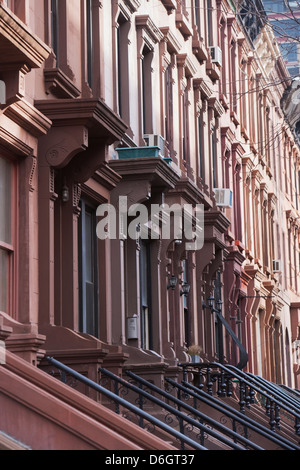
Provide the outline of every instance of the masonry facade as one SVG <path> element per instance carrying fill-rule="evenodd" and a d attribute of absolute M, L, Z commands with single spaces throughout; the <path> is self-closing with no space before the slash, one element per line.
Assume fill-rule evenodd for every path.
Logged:
<path fill-rule="evenodd" d="M 124 0 L 120 1 L 66 0 L 40 2 L 34 11 L 31 0 L 0 1 L 0 78 L 5 94 L 0 111 L 1 187 L 0 266 L 1 274 L 0 337 L 8 350 L 47 372 L 46 353 L 97 381 L 99 364 L 119 374 L 125 366 L 160 384 L 164 376 L 178 376 L 180 362 L 189 361 L 188 346 L 200 345 L 202 361 L 222 361 L 241 366 L 266 378 L 294 386 L 299 385 L 299 215 L 299 149 L 279 103 L 290 81 L 271 31 L 263 22 L 248 26 L 247 13 L 226 1 Z M 175 236 L 163 239 L 164 211 L 157 222 L 156 237 L 145 236 L 146 227 L 136 226 L 136 237 L 97 237 L 98 207 L 110 203 L 120 215 L 120 197 L 127 197 L 128 205 L 143 204 L 150 214 L 152 204 L 204 206 L 204 246 L 199 250 L 187 250 L 186 241 Z M 190 288 L 188 296 L 182 293 L 186 283 Z M 213 298 L 215 311 L 209 309 Z"/>

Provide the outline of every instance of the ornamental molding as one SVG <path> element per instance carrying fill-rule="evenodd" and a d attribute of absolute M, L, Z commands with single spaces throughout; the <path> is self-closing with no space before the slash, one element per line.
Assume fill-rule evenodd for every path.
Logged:
<path fill-rule="evenodd" d="M 52 50 L 26 27 L 27 26 L 21 21 L 7 8 L 1 3 L 0 6 L 0 65 L 2 71 L 2 66 L 9 64 L 14 66 L 27 64 L 28 68 L 40 68 L 49 55 Z"/>

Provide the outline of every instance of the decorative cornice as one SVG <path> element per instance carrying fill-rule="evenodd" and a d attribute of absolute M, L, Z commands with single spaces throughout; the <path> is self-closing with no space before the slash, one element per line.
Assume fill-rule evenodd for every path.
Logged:
<path fill-rule="evenodd" d="M 104 186 L 108 189 L 111 190 L 116 187 L 121 180 L 123 178 L 118 173 L 111 168 L 107 162 L 103 162 L 100 167 L 95 173 L 93 177 L 95 180 Z"/>
<path fill-rule="evenodd" d="M 21 64 L 26 64 L 31 68 L 39 68 L 50 54 L 51 49 L 29 30 L 26 25 L 22 22 L 7 8 L 1 3 L 0 6 L 0 62 L 1 70 L 3 66 Z"/>
<path fill-rule="evenodd" d="M 55 127 L 59 127 L 83 125 L 89 130 L 89 138 L 93 137 L 97 139 L 104 139 L 107 145 L 111 144 L 122 139 L 127 129 L 127 125 L 121 120 L 119 116 L 115 113 L 100 99 L 88 98 L 90 99 L 81 99 L 43 100 L 35 102 L 35 106 L 52 121 Z"/>
<path fill-rule="evenodd" d="M 188 202 L 186 203 L 197 204 L 202 204 L 205 198 L 204 195 L 200 189 L 188 178 L 180 178 L 177 183 L 174 189 L 170 191 L 170 194 L 175 195 L 173 194 L 178 194 L 182 197 Z"/>
<path fill-rule="evenodd" d="M 190 57 L 185 53 L 183 54 L 177 54 L 176 58 L 177 60 L 177 65 L 185 68 L 186 74 L 187 76 L 191 76 L 195 75 L 197 70 L 192 61 Z"/>
<path fill-rule="evenodd" d="M 144 158 L 121 160 L 110 160 L 109 165 L 115 172 L 122 176 L 123 180 L 147 180 L 155 186 L 170 188 L 174 188 L 178 181 L 179 177 L 170 166 L 159 157 L 148 158 Z"/>
<path fill-rule="evenodd" d="M 159 42 L 163 39 L 163 34 L 160 30 L 154 23 L 152 19 L 151 19 L 149 15 L 137 15 L 135 21 L 136 19 L 136 28 L 138 29 L 142 29 L 145 31 L 152 41 L 155 44 Z"/>
<path fill-rule="evenodd" d="M 193 81 L 194 88 L 199 88 L 203 99 L 207 99 L 210 98 L 213 92 L 212 91 L 203 78 L 194 78 Z"/>
<path fill-rule="evenodd" d="M 211 225 L 218 229 L 220 233 L 224 234 L 230 225 L 230 221 L 225 215 L 225 214 L 218 209 L 212 209 L 210 210 L 205 212 L 205 226 Z"/>
<path fill-rule="evenodd" d="M 138 0 L 123 0 L 123 2 L 130 10 L 133 13 L 137 11 L 141 4 L 142 3 Z"/>
<path fill-rule="evenodd" d="M 177 5 L 176 0 L 162 0 L 163 5 L 164 5 L 170 15 L 171 12 L 177 8 Z"/>
<path fill-rule="evenodd" d="M 29 132 L 32 136 L 38 137 L 47 133 L 50 128 L 52 124 L 51 120 L 44 115 L 37 109 L 24 99 L 21 100 L 13 104 L 4 111 L 4 114 L 8 117 L 14 122 L 18 124 L 22 128 Z"/>
<path fill-rule="evenodd" d="M 209 107 L 213 108 L 214 111 L 216 116 L 219 117 L 223 114 L 224 114 L 225 111 L 219 100 L 215 96 L 211 96 L 208 100 Z"/>
<path fill-rule="evenodd" d="M 168 51 L 171 53 L 176 53 L 176 54 L 180 51 L 182 47 L 180 43 L 174 34 L 167 25 L 166 27 L 164 27 L 160 28 L 160 30 L 163 35 L 165 42 L 166 40 Z"/>
<path fill-rule="evenodd" d="M 15 155 L 26 157 L 32 154 L 33 149 L 22 140 L 17 137 L 13 134 L 9 133 L 7 129 L 3 128 L 0 123 L 0 148 L 2 147 L 1 146 L 7 150 L 11 150 Z"/>
<path fill-rule="evenodd" d="M 62 70 L 58 68 L 52 68 L 50 69 L 44 69 L 44 73 L 46 89 L 47 94 L 51 92 L 59 98 L 77 98 L 80 94 L 80 90 L 77 88 L 66 74 L 64 74 Z"/>

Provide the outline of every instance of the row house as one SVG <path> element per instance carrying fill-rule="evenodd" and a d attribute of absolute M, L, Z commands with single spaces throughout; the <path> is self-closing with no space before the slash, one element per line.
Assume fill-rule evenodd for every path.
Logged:
<path fill-rule="evenodd" d="M 30 0 L 0 1 L 0 153 L 1 177 L 0 268 L 0 338 L 6 349 L 45 371 L 50 370 L 44 355 L 52 356 L 97 382 L 99 364 L 120 375 L 124 366 L 161 385 L 164 376 L 178 377 L 179 363 L 189 361 L 188 347 L 199 345 L 201 360 L 230 363 L 273 380 L 292 385 L 298 384 L 299 362 L 297 346 L 299 339 L 299 149 L 281 106 L 281 99 L 291 82 L 272 32 L 261 17 L 251 24 L 249 9 L 228 0 L 103 0 L 47 0 L 37 3 Z M 175 217 L 167 208 L 192 208 L 190 218 L 196 241 L 183 232 L 186 214 Z M 155 220 L 150 217 L 153 206 L 161 208 Z M 202 207 L 204 223 L 200 223 L 195 209 Z M 171 227 L 169 237 L 164 236 L 164 228 Z M 196 246 L 198 233 L 204 246 Z"/>
<path fill-rule="evenodd" d="M 260 15 L 261 25 L 256 21 L 251 25 L 251 10 L 247 2 L 241 2 L 239 13 L 240 22 L 244 25 L 249 41 L 240 42 L 238 88 L 239 129 L 240 135 L 238 139 L 243 148 L 238 168 L 242 200 L 241 205 L 242 233 L 241 239 L 245 258 L 243 264 L 242 277 L 237 281 L 241 287 L 239 298 L 236 290 L 231 288 L 231 297 L 225 314 L 237 324 L 236 331 L 240 339 L 244 338 L 249 357 L 248 367 L 256 373 L 276 382 L 298 383 L 298 351 L 299 329 L 298 304 L 299 286 L 298 266 L 299 260 L 298 205 L 299 169 L 298 162 L 299 150 L 295 119 L 296 112 L 287 107 L 285 96 L 293 96 L 291 92 L 295 87 L 285 67 L 279 46 L 274 39 L 274 33 L 264 16 Z M 256 9 L 261 12 L 263 7 L 257 4 Z M 252 52 L 248 49 L 252 44 Z M 291 118 L 294 111 L 293 124 Z"/>

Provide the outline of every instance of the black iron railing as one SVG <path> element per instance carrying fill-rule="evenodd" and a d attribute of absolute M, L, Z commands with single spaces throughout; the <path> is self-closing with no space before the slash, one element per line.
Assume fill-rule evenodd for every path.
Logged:
<path fill-rule="evenodd" d="M 170 383 L 172 387 L 181 391 L 182 393 L 190 395 L 193 400 L 194 406 L 196 409 L 199 405 L 204 404 L 219 412 L 224 416 L 231 420 L 232 429 L 236 430 L 237 426 L 242 427 L 245 436 L 251 440 L 249 436 L 249 431 L 253 431 L 256 434 L 266 439 L 272 443 L 277 445 L 284 450 L 300 450 L 300 447 L 272 431 L 261 424 L 230 406 L 223 401 L 210 395 L 187 382 L 183 382 L 179 384 L 172 379 L 166 378 L 166 382 Z"/>
<path fill-rule="evenodd" d="M 285 450 L 300 450 L 298 445 L 277 432 L 280 428 L 280 411 L 282 410 L 294 419 L 296 435 L 300 434 L 299 402 L 297 395 L 291 397 L 284 389 L 261 378 L 241 371 L 237 367 L 215 363 L 186 363 L 180 364 L 183 370 L 183 380 L 181 384 L 169 378 L 165 378 L 165 385 L 171 386 L 175 396 L 168 390 L 160 388 L 130 371 L 126 371 L 129 380 L 122 379 L 104 368 L 99 369 L 102 379 L 108 378 L 107 383 L 110 388 L 94 382 L 53 358 L 46 356 L 47 361 L 59 370 L 62 382 L 68 383 L 68 377 L 87 385 L 109 399 L 110 406 L 114 405 L 114 411 L 130 420 L 135 415 L 136 424 L 150 432 L 161 433 L 171 436 L 179 443 L 174 446 L 183 449 L 207 450 L 212 441 L 220 448 L 226 448 L 236 450 L 264 450 L 263 446 L 268 448 L 267 441 Z M 259 402 L 264 404 L 269 420 L 270 430 L 244 413 L 251 405 Z M 213 419 L 209 413 L 204 414 L 199 408 L 204 404 L 210 407 L 221 415 L 223 422 Z M 219 398 L 233 396 L 237 397 L 240 407 L 238 411 Z M 257 436 L 261 437 L 257 445 Z M 128 394 L 128 399 L 123 398 Z"/>
<path fill-rule="evenodd" d="M 284 390 L 279 386 L 271 382 L 270 382 L 263 378 L 250 373 L 247 373 L 248 380 L 255 380 L 256 383 L 261 384 L 262 387 L 269 392 L 270 395 L 273 395 L 279 399 L 284 401 L 288 405 L 296 412 L 300 413 L 300 397 L 298 398 L 292 394 Z"/>
<path fill-rule="evenodd" d="M 285 391 L 285 392 L 298 400 L 300 400 L 300 390 L 295 389 L 291 389 L 291 388 L 287 386 L 282 384 L 278 384 L 278 388 L 279 387 Z"/>
<path fill-rule="evenodd" d="M 166 418 L 169 422 L 173 421 L 171 415 L 177 418 L 181 435 L 183 435 L 187 432 L 194 433 L 195 438 L 199 440 L 202 446 L 208 434 L 219 442 L 228 447 L 235 450 L 245 450 L 245 446 L 249 445 L 249 449 L 264 450 L 259 446 L 253 444 L 242 436 L 230 431 L 224 426 L 212 419 L 202 413 L 197 412 L 182 401 L 178 401 L 171 395 L 165 392 L 147 381 L 139 380 L 139 386 L 136 386 L 116 376 L 102 367 L 100 371 L 116 383 L 137 393 L 138 397 L 135 402 L 145 405 L 143 398 L 148 400 L 152 403 L 157 405 L 167 412 Z M 176 403 L 178 408 L 165 402 L 140 387 L 143 383 L 151 392 L 155 392 L 165 397 L 170 402 Z M 208 426 L 212 426 L 220 432 L 224 432 L 224 436 Z M 185 413 L 190 413 L 196 416 L 193 418 Z M 125 372 L 130 376 L 130 371 Z M 231 435 L 231 439 L 225 436 Z"/>
<path fill-rule="evenodd" d="M 131 403 L 102 386 L 96 383 L 60 362 L 50 357 L 46 356 L 46 360 L 60 371 L 62 372 L 61 376 L 64 382 L 66 382 L 67 374 L 79 381 L 90 387 L 111 400 L 113 402 L 117 404 L 120 414 L 120 406 L 128 410 L 140 418 L 142 418 L 143 427 L 145 427 L 145 420 L 179 441 L 182 446 L 187 445 L 190 449 L 201 450 L 207 450 L 206 448 L 178 431 L 150 414 Z"/>
<path fill-rule="evenodd" d="M 100 371 L 116 383 L 133 391 L 137 393 L 138 397 L 146 398 L 153 403 L 158 405 L 169 413 L 173 414 L 178 419 L 179 427 L 183 434 L 190 425 L 189 432 L 192 426 L 193 431 L 198 430 L 199 434 L 197 436 L 200 440 L 202 446 L 207 435 L 208 435 L 232 449 L 237 450 L 253 449 L 254 450 L 263 450 L 263 448 L 235 431 L 225 426 L 186 403 L 182 400 L 177 398 L 128 370 L 125 373 L 139 385 L 137 386 L 116 376 L 102 367 Z M 164 401 L 154 396 L 154 392 L 165 400 Z M 138 398 L 137 402 L 143 402 L 142 398 Z M 147 388 L 149 392 L 142 388 L 142 386 Z"/>
<path fill-rule="evenodd" d="M 300 435 L 300 409 L 299 402 L 290 397 L 285 393 L 279 389 L 276 385 L 268 381 L 261 377 L 253 375 L 254 374 L 241 372 L 235 367 L 230 365 L 228 368 L 233 371 L 239 376 L 243 379 L 246 378 L 259 393 L 263 392 L 267 393 L 267 397 L 263 395 L 267 411 L 274 409 L 280 413 L 280 409 L 284 410 L 287 415 L 295 422 L 294 428 L 295 428 L 296 435 Z M 257 390 L 260 389 L 260 392 Z"/>
<path fill-rule="evenodd" d="M 294 426 L 296 435 L 300 435 L 300 416 L 299 411 L 281 396 L 275 393 L 275 389 L 271 392 L 262 382 L 257 380 L 254 376 L 250 376 L 236 367 L 217 363 L 204 363 L 198 364 L 182 363 L 184 382 L 190 382 L 187 380 L 189 372 L 193 371 L 194 383 L 201 391 L 205 387 L 208 394 L 213 396 L 213 389 L 219 397 L 226 396 L 231 397 L 234 389 L 238 394 L 239 398 L 240 411 L 245 414 L 247 408 L 250 408 L 251 404 L 260 403 L 265 407 L 266 413 L 269 418 L 270 429 L 273 431 L 280 428 L 280 424 L 281 418 L 280 414 L 283 410 L 294 422 Z"/>

